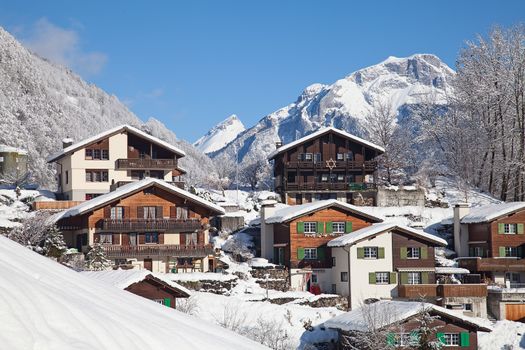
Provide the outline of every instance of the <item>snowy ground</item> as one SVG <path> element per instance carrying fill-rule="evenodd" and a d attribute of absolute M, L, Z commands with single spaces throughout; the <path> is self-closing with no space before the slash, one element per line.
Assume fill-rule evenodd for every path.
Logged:
<path fill-rule="evenodd" d="M 478 333 L 478 346 L 480 350 L 502 350 L 521 349 L 525 349 L 525 325 L 524 323 L 508 321 L 499 321 L 493 324 L 489 322 L 488 323 L 493 329 L 493 331 L 489 333 L 482 332 Z"/>
<path fill-rule="evenodd" d="M 21 190 L 19 198 L 13 189 L 0 189 L 0 228 L 12 228 L 20 225 L 20 221 L 29 216 L 30 204 L 37 197 L 42 200 L 53 200 L 54 196 L 48 191 L 26 190 Z"/>

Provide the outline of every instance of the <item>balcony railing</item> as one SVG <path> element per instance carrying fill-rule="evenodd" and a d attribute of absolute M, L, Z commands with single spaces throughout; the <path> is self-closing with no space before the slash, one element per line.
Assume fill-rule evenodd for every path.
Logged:
<path fill-rule="evenodd" d="M 424 297 L 487 297 L 487 284 L 425 284 L 409 285 L 403 284 L 398 286 L 398 297 L 414 299 Z"/>
<path fill-rule="evenodd" d="M 513 257 L 491 258 L 483 258 L 473 257 L 471 258 L 465 258 L 457 259 L 459 267 L 468 269 L 472 272 L 495 271 L 500 271 L 525 272 L 525 260 Z"/>
<path fill-rule="evenodd" d="M 136 159 L 128 158 L 123 159 L 116 159 L 116 168 L 119 169 L 173 169 L 177 168 L 177 159 L 162 159 L 140 158 L 134 158 Z"/>
<path fill-rule="evenodd" d="M 286 191 L 323 190 L 328 190 L 351 191 L 361 191 L 376 190 L 377 188 L 376 184 L 372 183 L 341 183 L 319 182 L 314 183 L 305 183 L 301 184 L 293 183 L 286 183 L 284 186 Z"/>
<path fill-rule="evenodd" d="M 122 186 L 136 181 L 119 181 L 112 184 L 110 186 L 110 191 L 113 191 Z M 183 181 L 165 181 L 169 184 L 173 185 L 182 189 L 185 189 L 185 182 Z"/>
<path fill-rule="evenodd" d="M 110 258 L 128 258 L 142 256 L 158 256 L 165 257 L 169 256 L 178 257 L 203 257 L 214 253 L 214 249 L 212 245 L 183 245 L 161 244 L 141 244 L 139 245 L 104 245 L 103 248 L 106 254 Z"/>
<path fill-rule="evenodd" d="M 201 228 L 201 222 L 197 219 L 187 219 L 165 218 L 143 219 L 137 219 L 129 218 L 119 219 L 103 218 L 97 224 L 97 228 L 106 231 L 122 232 L 125 231 L 142 231 L 147 230 L 168 231 L 185 232 L 189 231 L 191 232 Z"/>
<path fill-rule="evenodd" d="M 335 169 L 361 170 L 370 171 L 375 171 L 377 167 L 377 161 L 349 161 L 335 161 Z M 290 169 L 298 168 L 301 169 L 329 169 L 328 164 L 326 160 L 321 161 L 294 161 L 286 162 L 286 167 Z"/>

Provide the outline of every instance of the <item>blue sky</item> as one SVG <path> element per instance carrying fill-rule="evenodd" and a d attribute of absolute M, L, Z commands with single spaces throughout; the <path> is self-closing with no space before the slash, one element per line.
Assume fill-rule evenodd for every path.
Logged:
<path fill-rule="evenodd" d="M 466 40 L 473 39 L 477 33 L 485 34 L 494 24 L 508 26 L 525 21 L 525 1 L 407 1 L 247 1 L 52 1 L 0 0 L 0 25 L 48 58 L 69 66 L 88 80 L 121 99 L 143 120 L 152 116 L 161 120 L 181 138 L 192 142 L 221 120 L 234 113 L 249 127 L 265 115 L 295 100 L 304 88 L 313 83 L 331 83 L 360 68 L 375 64 L 392 55 L 402 57 L 417 53 L 435 53 L 453 68 L 458 51 Z"/>

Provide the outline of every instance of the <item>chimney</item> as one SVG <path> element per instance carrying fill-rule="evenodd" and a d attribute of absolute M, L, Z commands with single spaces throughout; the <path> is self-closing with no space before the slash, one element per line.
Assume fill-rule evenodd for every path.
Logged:
<path fill-rule="evenodd" d="M 273 224 L 267 224 L 266 219 L 275 213 L 277 201 L 273 200 L 266 200 L 261 203 L 260 221 L 261 219 L 261 257 L 266 259 L 269 261 L 273 261 L 273 249 L 274 239 Z"/>
<path fill-rule="evenodd" d="M 460 257 L 468 256 L 468 227 L 462 227 L 460 220 L 469 213 L 470 209 L 470 205 L 467 203 L 459 203 L 454 206 L 453 211 L 454 238 L 454 248 L 459 258 Z"/>
<path fill-rule="evenodd" d="M 276 149 L 278 149 L 283 145 L 282 141 L 276 141 L 275 143 Z"/>
<path fill-rule="evenodd" d="M 64 138 L 62 141 L 63 148 L 66 148 L 72 145 L 74 141 L 72 138 L 66 137 L 68 138 Z"/>

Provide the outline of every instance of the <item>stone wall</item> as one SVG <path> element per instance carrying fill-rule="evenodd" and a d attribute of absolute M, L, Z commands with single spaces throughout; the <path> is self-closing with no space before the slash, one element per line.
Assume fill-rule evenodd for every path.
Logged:
<path fill-rule="evenodd" d="M 423 207 L 426 203 L 425 198 L 425 194 L 424 189 L 416 186 L 408 186 L 404 187 L 400 186 L 394 186 L 388 187 L 382 186 L 378 188 L 377 199 L 377 206 L 383 207 L 400 206 L 419 206 Z"/>
<path fill-rule="evenodd" d="M 487 304 L 488 316 L 492 316 L 498 320 L 502 320 L 506 319 L 505 309 L 507 303 L 524 303 L 525 297 L 525 289 L 518 289 L 511 291 L 513 292 L 502 290 L 489 290 L 487 300 Z"/>
<path fill-rule="evenodd" d="M 209 280 L 189 281 L 177 281 L 175 282 L 191 290 L 208 292 L 216 294 L 220 294 L 220 295 L 228 293 L 231 289 L 237 285 L 237 279 L 236 278 L 226 281 Z"/>
<path fill-rule="evenodd" d="M 289 280 L 289 273 L 287 268 L 283 266 L 278 265 L 276 266 L 252 267 L 250 273 L 252 276 L 261 287 L 264 288 L 282 291 L 288 291 L 290 287 Z"/>

